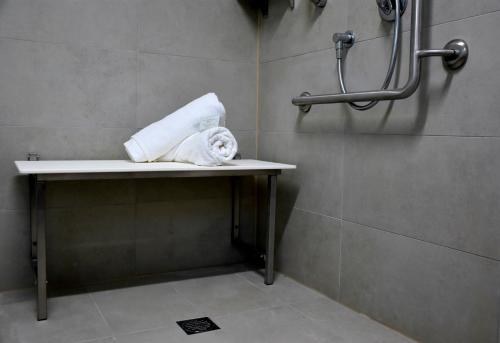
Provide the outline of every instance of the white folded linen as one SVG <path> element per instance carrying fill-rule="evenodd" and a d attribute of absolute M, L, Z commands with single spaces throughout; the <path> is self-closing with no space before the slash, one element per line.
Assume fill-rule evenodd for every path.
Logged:
<path fill-rule="evenodd" d="M 215 127 L 192 135 L 166 154 L 160 157 L 157 161 L 170 161 L 190 163 L 202 166 L 213 166 L 220 165 L 225 161 L 232 160 L 238 150 L 237 141 L 231 132 L 227 129 L 223 127 Z"/>
<path fill-rule="evenodd" d="M 133 162 L 151 162 L 170 151 L 182 141 L 192 135 L 198 132 L 221 125 L 223 126 L 225 121 L 225 108 L 214 93 L 209 93 L 193 101 L 157 122 L 150 125 L 133 135 L 130 140 L 124 143 L 126 151 Z"/>

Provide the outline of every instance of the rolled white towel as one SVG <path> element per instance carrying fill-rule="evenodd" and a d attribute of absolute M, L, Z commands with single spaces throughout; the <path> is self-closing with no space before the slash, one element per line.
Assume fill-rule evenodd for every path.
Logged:
<path fill-rule="evenodd" d="M 157 122 L 150 125 L 133 135 L 130 140 L 124 143 L 127 152 L 130 158 L 135 162 L 151 162 L 170 151 L 181 142 L 188 137 L 198 132 L 224 124 L 225 118 L 225 108 L 214 93 L 209 93 L 193 101 Z"/>
<path fill-rule="evenodd" d="M 233 159 L 238 150 L 237 141 L 231 132 L 227 129 L 223 127 L 216 127 L 194 134 L 186 139 L 176 147 L 158 159 L 158 161 L 170 161 L 190 163 L 202 166 L 213 166 L 220 165 L 225 161 Z"/>

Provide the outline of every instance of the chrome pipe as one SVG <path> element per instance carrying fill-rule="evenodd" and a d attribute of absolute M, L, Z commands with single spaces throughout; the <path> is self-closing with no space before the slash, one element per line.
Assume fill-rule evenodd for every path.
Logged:
<path fill-rule="evenodd" d="M 412 7 L 411 32 L 410 55 L 410 62 L 409 77 L 407 82 L 403 87 L 390 90 L 377 90 L 335 94 L 311 95 L 307 92 L 302 93 L 302 95 L 292 99 L 292 105 L 300 106 L 303 111 L 307 112 L 311 105 L 324 104 L 357 102 L 398 100 L 410 97 L 418 88 L 420 82 L 421 72 L 421 58 L 427 57 L 438 56 L 443 57 L 443 62 L 449 70 L 455 70 L 460 68 L 466 63 L 468 55 L 468 47 L 464 40 L 452 40 L 441 50 L 421 50 L 421 43 L 422 21 L 423 0 L 412 0 Z"/>

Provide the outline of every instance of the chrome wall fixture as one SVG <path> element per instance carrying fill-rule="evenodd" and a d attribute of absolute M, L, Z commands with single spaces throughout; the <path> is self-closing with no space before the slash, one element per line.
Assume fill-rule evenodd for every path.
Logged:
<path fill-rule="evenodd" d="M 327 2 L 327 0 L 311 0 L 316 6 L 322 8 L 326 6 Z"/>
<path fill-rule="evenodd" d="M 319 8 L 324 8 L 326 5 L 327 4 L 327 0 L 311 0 L 312 3 Z M 289 0 L 291 10 L 295 8 L 295 0 Z"/>
<path fill-rule="evenodd" d="M 335 94 L 313 95 L 304 91 L 300 96 L 292 98 L 292 103 L 297 106 L 304 112 L 308 112 L 313 104 L 349 103 L 356 110 L 365 110 L 371 108 L 379 101 L 396 100 L 408 98 L 418 89 L 421 75 L 421 59 L 428 57 L 442 57 L 444 67 L 451 72 L 464 66 L 467 61 L 469 50 L 466 42 L 461 39 L 454 39 L 447 43 L 443 49 L 421 49 L 421 42 L 423 0 L 412 0 L 412 10 L 410 56 L 410 68 L 408 81 L 402 88 L 392 89 L 387 89 L 392 77 L 394 59 L 398 54 L 400 30 L 400 17 L 406 8 L 407 0 L 377 0 L 380 14 L 383 20 L 395 21 L 395 26 L 393 38 L 393 54 L 386 79 L 381 90 L 376 90 L 356 92 L 347 92 L 343 79 L 342 69 L 345 52 L 355 41 L 355 34 L 350 31 L 335 34 L 334 39 L 336 47 L 337 66 L 342 93 Z M 368 104 L 360 105 L 355 102 L 368 102 Z"/>

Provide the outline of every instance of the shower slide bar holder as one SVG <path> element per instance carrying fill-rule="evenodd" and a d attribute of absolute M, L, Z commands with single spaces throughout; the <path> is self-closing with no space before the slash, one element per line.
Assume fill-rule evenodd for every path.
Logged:
<path fill-rule="evenodd" d="M 460 69 L 466 64 L 469 53 L 469 49 L 467 43 L 461 39 L 454 39 L 447 43 L 443 49 L 421 49 L 421 42 L 422 24 L 423 2 L 426 0 L 412 0 L 412 7 L 411 34 L 410 63 L 409 77 L 407 83 L 401 88 L 385 90 L 377 90 L 334 94 L 312 95 L 308 92 L 303 92 L 300 96 L 292 98 L 292 103 L 300 108 L 302 112 L 308 113 L 312 105 L 322 104 L 345 103 L 372 101 L 388 101 L 405 99 L 411 96 L 418 88 L 421 76 L 421 59 L 428 57 L 442 57 L 444 66 L 447 70 L 452 71 Z"/>

